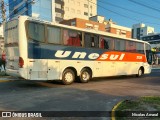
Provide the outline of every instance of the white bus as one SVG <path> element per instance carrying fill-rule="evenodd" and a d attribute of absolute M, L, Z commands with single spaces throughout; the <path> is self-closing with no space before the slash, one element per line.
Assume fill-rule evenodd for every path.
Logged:
<path fill-rule="evenodd" d="M 130 75 L 134 74 L 140 76 L 144 74 L 148 74 L 151 72 L 151 68 L 150 64 L 152 61 L 151 48 L 149 43 L 142 41 L 131 39 L 124 38 L 117 35 L 105 32 L 100 31 L 83 29 L 44 21 L 37 20 L 30 17 L 25 16 L 21 16 L 14 20 L 10 21 L 5 24 L 5 42 L 7 63 L 6 70 L 7 74 L 14 76 L 23 78 L 27 80 L 62 80 L 62 84 L 70 84 L 74 82 L 78 77 L 80 82 L 84 83 L 88 82 L 91 78 L 98 77 L 114 76 L 125 75 Z"/>

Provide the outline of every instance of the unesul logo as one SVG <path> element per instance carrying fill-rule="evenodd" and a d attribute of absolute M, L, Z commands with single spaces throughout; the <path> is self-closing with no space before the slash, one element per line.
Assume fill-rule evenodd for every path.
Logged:
<path fill-rule="evenodd" d="M 74 52 L 74 54 L 70 57 L 74 59 L 80 58 L 78 59 L 85 59 L 87 57 L 89 59 L 93 60 L 97 59 L 102 60 L 121 60 L 119 61 L 123 60 L 123 59 L 125 55 L 125 53 L 118 54 L 114 53 L 116 54 L 111 53 L 109 54 L 110 53 L 105 53 L 101 55 L 97 53 L 92 53 L 88 54 L 85 52 Z M 70 56 L 73 51 L 67 51 L 59 50 L 55 53 L 55 57 L 60 58 L 66 58 Z"/>

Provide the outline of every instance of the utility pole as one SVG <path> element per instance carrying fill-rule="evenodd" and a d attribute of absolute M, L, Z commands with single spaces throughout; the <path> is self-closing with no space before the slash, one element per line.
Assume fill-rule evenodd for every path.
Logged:
<path fill-rule="evenodd" d="M 90 17 L 90 13 L 89 6 L 90 8 L 89 2 L 91 1 L 88 0 L 88 21 Z"/>
<path fill-rule="evenodd" d="M 1 7 L 2 19 L 4 23 L 6 20 L 6 11 L 4 3 L 4 0 L 1 0 Z"/>

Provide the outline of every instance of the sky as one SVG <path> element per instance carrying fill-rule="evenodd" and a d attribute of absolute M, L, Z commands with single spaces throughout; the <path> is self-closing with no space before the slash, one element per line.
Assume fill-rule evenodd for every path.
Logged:
<path fill-rule="evenodd" d="M 111 19 L 119 25 L 131 28 L 133 24 L 142 23 L 143 23 L 148 26 L 154 27 L 155 28 L 155 32 L 160 32 L 160 0 L 96 0 L 98 1 L 97 5 L 98 5 L 97 11 L 98 15 L 106 16 L 104 17 L 107 19 Z M 8 0 L 4 0 L 6 4 L 7 2 L 8 4 Z M 7 8 L 9 7 L 7 6 L 6 6 Z"/>
<path fill-rule="evenodd" d="M 131 28 L 133 24 L 142 23 L 143 23 L 148 26 L 154 27 L 155 28 L 155 32 L 160 32 L 160 0 L 97 0 L 98 2 L 98 14 L 104 16 L 105 16 L 106 19 L 111 19 L 119 25 Z"/>

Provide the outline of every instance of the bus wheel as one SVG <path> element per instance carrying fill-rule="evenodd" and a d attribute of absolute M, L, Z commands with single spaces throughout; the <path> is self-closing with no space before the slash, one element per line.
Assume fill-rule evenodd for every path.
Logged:
<path fill-rule="evenodd" d="M 73 83 L 75 79 L 75 75 L 74 71 L 70 69 L 67 69 L 63 72 L 62 81 L 64 85 L 68 85 Z"/>
<path fill-rule="evenodd" d="M 92 77 L 92 73 L 89 69 L 85 68 L 83 69 L 82 70 L 80 76 L 80 82 L 83 83 L 87 83 Z"/>
<path fill-rule="evenodd" d="M 139 68 L 138 72 L 139 73 L 135 76 L 140 77 L 143 75 L 143 71 L 142 68 Z"/>

